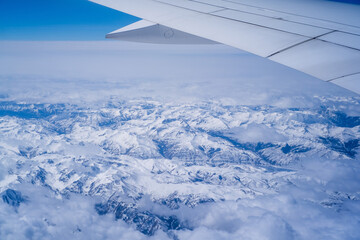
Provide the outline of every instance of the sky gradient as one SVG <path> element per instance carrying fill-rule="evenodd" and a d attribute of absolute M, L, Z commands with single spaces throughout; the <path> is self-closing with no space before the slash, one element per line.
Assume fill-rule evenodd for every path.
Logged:
<path fill-rule="evenodd" d="M 129 24 L 138 20 L 138 18 L 104 7 L 86 0 L 34 0 L 30 1 L 26 0 L 0 0 L 0 40 L 37 40 L 44 41 L 55 40 L 59 41 L 64 40 L 104 40 L 105 34 Z"/>
<path fill-rule="evenodd" d="M 103 40 L 106 34 L 136 21 L 140 19 L 135 17 L 94 3 L 87 0 L 0 0 L 0 40 L 15 40 L 50 41 L 84 41 Z M 344 2 L 351 4 L 359 4 L 360 0 L 323 0 L 328 1 Z"/>

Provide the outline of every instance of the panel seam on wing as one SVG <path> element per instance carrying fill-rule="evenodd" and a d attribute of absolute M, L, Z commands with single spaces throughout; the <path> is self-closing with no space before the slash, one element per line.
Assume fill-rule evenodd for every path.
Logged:
<path fill-rule="evenodd" d="M 302 17 L 310 19 L 318 20 L 322 21 L 329 22 L 342 25 L 345 26 L 357 28 L 359 29 L 359 27 L 357 26 L 352 25 L 348 24 L 341 23 L 334 21 L 318 18 L 311 17 L 305 16 L 298 14 L 291 13 L 282 11 L 274 10 L 272 9 L 259 7 L 251 5 L 240 3 L 229 0 L 220 0 L 222 1 L 231 3 L 244 6 L 260 9 L 263 9 L 275 12 L 283 13 L 284 14 L 288 14 L 290 15 Z"/>
<path fill-rule="evenodd" d="M 327 82 L 331 82 L 335 80 L 347 77 L 355 75 L 360 74 L 360 72 L 356 72 L 354 73 L 353 73 L 345 75 L 338 77 L 328 80 L 325 81 Z"/>
<path fill-rule="evenodd" d="M 221 11 L 226 9 L 222 7 L 218 7 L 221 8 L 223 9 L 219 9 L 215 11 L 205 12 L 204 12 L 190 8 L 189 8 L 182 6 L 177 5 L 166 2 L 165 2 L 158 0 L 151 0 L 158 3 L 167 5 L 179 8 L 188 10 L 203 14 L 208 14 L 212 12 Z M 208 4 L 204 4 L 202 5 L 206 5 Z M 191 2 L 193 2 L 192 0 Z"/>
<path fill-rule="evenodd" d="M 209 15 L 215 17 L 225 19 L 232 21 L 246 24 L 263 28 L 268 29 L 275 31 L 283 32 L 289 34 L 295 35 L 307 38 L 311 38 L 309 36 L 301 35 L 303 34 L 294 33 L 290 32 L 275 28 L 265 26 L 249 22 L 239 20 L 222 16 L 216 15 L 211 14 L 211 12 L 208 13 L 199 11 L 193 9 L 175 5 L 168 3 L 163 2 L 161 1 L 153 0 L 151 1 L 156 2 L 161 4 L 168 5 L 174 7 L 191 11 L 195 12 L 199 14 Z M 223 11 L 226 10 L 225 8 L 221 10 L 217 10 L 217 12 Z M 165 25 L 167 24 L 162 24 Z M 329 30 L 331 30 L 330 28 Z M 333 31 L 335 31 L 334 29 Z"/>
<path fill-rule="evenodd" d="M 336 30 L 334 30 L 327 33 L 323 34 L 322 34 L 313 38 L 308 39 L 304 41 L 290 46 L 273 53 L 267 56 L 266 58 L 269 58 L 274 56 L 280 53 L 288 50 L 295 47 L 311 41 L 314 40 L 318 39 L 320 37 L 336 32 Z"/>
<path fill-rule="evenodd" d="M 264 15 L 257 13 L 251 12 L 247 12 L 242 10 L 230 8 L 212 4 L 204 3 L 200 1 L 192 0 L 188 0 L 190 1 L 200 3 L 202 3 L 206 5 L 223 8 L 223 9 L 208 13 L 211 14 L 227 10 L 236 12 L 249 14 L 251 15 L 258 16 L 271 19 L 287 22 L 292 23 L 299 24 L 316 28 L 328 30 L 335 30 L 330 28 L 314 25 L 297 21 L 290 20 L 282 18 L 275 17 Z M 293 14 L 285 13 L 291 15 Z M 355 33 L 350 33 L 353 34 Z"/>

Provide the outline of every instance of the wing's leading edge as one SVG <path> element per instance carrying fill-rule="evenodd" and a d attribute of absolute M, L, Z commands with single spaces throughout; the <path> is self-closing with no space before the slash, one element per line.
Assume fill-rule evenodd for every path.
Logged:
<path fill-rule="evenodd" d="M 244 50 L 298 70 L 326 81 L 332 82 L 360 94 L 360 6 L 338 2 L 319 0 L 90 0 L 96 3 L 139 17 L 144 20 L 109 34 L 107 37 L 133 41 L 164 43 L 211 43 L 218 42 Z"/>

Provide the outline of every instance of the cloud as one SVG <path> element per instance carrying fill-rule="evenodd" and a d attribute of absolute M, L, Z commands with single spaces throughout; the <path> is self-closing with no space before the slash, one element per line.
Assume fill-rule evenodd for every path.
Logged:
<path fill-rule="evenodd" d="M 24 195 L 28 196 L 29 200 L 21 204 L 16 211 L 3 202 L 0 203 L 0 238 L 3 239 L 96 239 L 150 239 L 137 231 L 132 227 L 121 221 L 115 221 L 113 216 L 109 215 L 100 216 L 96 212 L 94 206 L 95 200 L 91 198 L 78 195 L 72 195 L 67 199 L 63 199 L 58 197 L 52 192 L 45 188 L 27 184 L 13 186 Z"/>
<path fill-rule="evenodd" d="M 2 42 L 0 49 L 0 95 L 9 94 L 8 99 L 54 102 L 64 101 L 71 102 L 94 102 L 112 98 L 129 98 L 150 97 L 170 101 L 180 100 L 185 101 L 193 100 L 222 99 L 248 105 L 266 104 L 284 107 L 289 106 L 307 106 L 314 104 L 314 96 L 343 96 L 351 93 L 332 84 L 326 83 L 296 71 L 253 55 L 228 47 L 220 45 L 200 46 L 169 46 L 140 44 L 109 41 L 105 42 Z"/>
<path fill-rule="evenodd" d="M 305 164 L 304 169 L 289 179 L 289 183 L 279 188 L 275 194 L 268 194 L 251 199 L 239 199 L 235 201 L 218 202 L 199 209 L 200 213 L 195 211 L 192 223 L 196 226 L 193 231 L 186 230 L 179 233 L 180 239 L 243 239 L 247 240 L 268 239 L 358 239 L 360 235 L 360 207 L 359 196 L 356 192 L 359 187 L 359 163 L 353 165 L 343 160 L 330 160 L 322 160 L 322 164 Z M 307 161 L 314 163 L 318 159 L 312 159 Z M 349 191 L 345 195 L 343 191 Z"/>
<path fill-rule="evenodd" d="M 0 239 L 170 239 L 172 234 L 184 239 L 360 239 L 360 195 L 360 171 L 357 141 L 358 137 L 359 99 L 348 91 L 246 53 L 223 46 L 163 46 L 135 44 L 116 42 L 3 42 L 0 46 L 0 91 L 1 107 L 0 128 L 0 191 L 12 188 L 29 198 L 16 209 L 0 201 Z M 127 224 L 120 219 L 115 221 L 114 211 L 100 216 L 95 209 L 95 204 L 112 198 L 119 201 L 135 201 L 134 212 L 176 217 L 187 227 L 170 233 L 159 231 L 152 237 L 146 236 L 137 231 L 135 224 Z M 272 145 L 241 144 L 271 141 Z M 353 154 L 349 157 L 345 152 L 350 149 Z M 80 194 L 69 193 L 72 189 Z"/>
<path fill-rule="evenodd" d="M 276 130 L 276 129 L 268 127 L 269 126 L 253 123 L 240 127 L 232 128 L 228 130 L 225 131 L 224 134 L 229 137 L 241 142 L 265 142 L 263 143 L 272 142 L 283 142 L 287 140 L 287 138 L 281 134 L 279 134 Z"/>
<path fill-rule="evenodd" d="M 360 175 L 357 169 L 348 180 L 336 172 L 349 171 L 352 166 L 338 165 L 329 166 L 327 171 L 333 173 L 323 177 L 318 174 L 323 166 L 307 165 L 301 173 L 279 189 L 277 193 L 257 197 L 253 199 L 239 199 L 235 201 L 228 201 L 204 204 L 191 209 L 184 206 L 177 210 L 172 210 L 162 207 L 161 210 L 162 214 L 175 214 L 183 221 L 187 221 L 194 230 L 180 230 L 172 232 L 180 239 L 210 239 L 214 240 L 227 239 L 242 239 L 246 240 L 265 239 L 320 239 L 325 237 L 329 239 L 358 239 L 360 235 L 359 229 L 360 225 L 360 209 L 358 200 L 343 199 L 341 206 L 330 207 L 318 202 L 322 198 L 326 197 L 325 190 L 337 191 L 343 188 L 339 185 L 334 189 L 327 187 L 338 181 L 342 184 L 348 184 Z M 170 236 L 161 231 L 151 237 L 146 236 L 135 230 L 134 226 L 126 224 L 121 220 L 114 221 L 114 214 L 98 215 L 95 211 L 94 205 L 99 199 L 72 194 L 67 198 L 61 198 L 47 188 L 26 184 L 13 186 L 24 195 L 28 197 L 28 201 L 21 204 L 17 211 L 3 202 L 0 203 L 0 239 L 61 239 L 65 238 L 79 239 L 170 239 Z M 157 205 L 146 200 L 144 207 L 150 209 Z M 351 189 L 358 189 L 359 181 Z M 327 160 L 328 165 L 333 161 Z"/>

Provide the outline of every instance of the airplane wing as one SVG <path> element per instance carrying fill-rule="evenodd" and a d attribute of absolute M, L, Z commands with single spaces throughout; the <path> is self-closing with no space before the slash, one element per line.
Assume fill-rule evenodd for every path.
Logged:
<path fill-rule="evenodd" d="M 142 20 L 108 34 L 107 38 L 116 38 L 125 40 L 160 43 L 192 43 L 196 44 L 211 43 L 222 43 L 261 56 L 316 77 L 322 80 L 331 82 L 360 94 L 360 5 L 348 3 L 357 0 L 260 0 L 91 0 L 91 1 L 138 17 Z"/>

